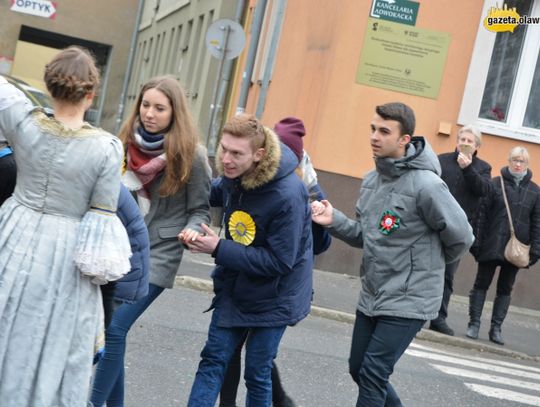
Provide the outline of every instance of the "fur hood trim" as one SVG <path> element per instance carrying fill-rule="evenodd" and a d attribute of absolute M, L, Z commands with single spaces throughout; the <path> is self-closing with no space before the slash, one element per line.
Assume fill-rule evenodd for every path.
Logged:
<path fill-rule="evenodd" d="M 264 127 L 265 137 L 264 147 L 265 149 L 265 153 L 263 157 L 252 172 L 246 175 L 241 177 L 241 185 L 246 190 L 252 190 L 260 187 L 268 183 L 273 180 L 277 173 L 279 168 L 281 157 L 281 150 L 279 138 L 271 129 Z M 223 175 L 223 166 L 219 158 L 221 155 L 221 147 L 218 147 L 217 159 L 215 164 L 219 175 Z"/>

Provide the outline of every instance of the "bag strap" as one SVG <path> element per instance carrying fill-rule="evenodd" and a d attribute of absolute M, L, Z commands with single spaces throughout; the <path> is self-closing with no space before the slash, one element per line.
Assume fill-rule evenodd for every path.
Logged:
<path fill-rule="evenodd" d="M 509 221 L 510 231 L 512 236 L 515 235 L 512 218 L 507 198 L 505 190 L 504 181 L 502 175 L 501 178 L 500 176 L 502 192 L 507 212 Z"/>

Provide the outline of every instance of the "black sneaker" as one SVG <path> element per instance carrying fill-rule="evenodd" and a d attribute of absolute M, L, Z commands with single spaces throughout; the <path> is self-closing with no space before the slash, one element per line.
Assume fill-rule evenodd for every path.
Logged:
<path fill-rule="evenodd" d="M 454 336 L 454 330 L 448 326 L 446 322 L 444 321 L 439 322 L 431 321 L 429 329 L 449 336 Z"/>

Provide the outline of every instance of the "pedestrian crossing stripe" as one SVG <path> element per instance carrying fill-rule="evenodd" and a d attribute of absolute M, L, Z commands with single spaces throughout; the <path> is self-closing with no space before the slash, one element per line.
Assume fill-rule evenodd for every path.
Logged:
<path fill-rule="evenodd" d="M 405 353 L 409 355 L 436 361 L 449 363 L 476 369 L 485 370 L 502 374 L 506 374 L 540 381 L 540 374 L 516 369 L 497 365 L 490 362 L 481 362 L 464 359 L 457 357 L 442 355 L 409 349 Z"/>
<path fill-rule="evenodd" d="M 413 342 L 409 347 L 409 349 L 414 349 L 423 350 L 428 352 L 451 356 L 457 356 L 461 359 L 464 359 L 482 362 L 502 366 L 539 373 L 540 375 L 540 368 L 519 364 L 512 362 L 503 361 L 469 355 L 463 355 L 441 350 L 435 349 L 430 347 L 417 344 Z"/>
<path fill-rule="evenodd" d="M 465 386 L 478 393 L 488 397 L 495 398 L 503 400 L 511 401 L 538 407 L 540 404 L 540 397 L 525 394 L 508 390 L 479 384 L 469 383 L 465 383 Z"/>
<path fill-rule="evenodd" d="M 527 389 L 533 389 L 538 387 L 537 383 L 513 379 L 505 377 L 489 374 L 463 369 L 447 366 L 436 364 L 431 365 L 438 370 L 444 373 L 465 378 L 469 378 L 515 387 Z"/>
<path fill-rule="evenodd" d="M 413 343 L 405 352 L 409 356 L 430 360 L 430 366 L 442 373 L 466 379 L 464 385 L 469 389 L 483 396 L 507 401 L 520 403 L 526 405 L 540 407 L 540 396 L 537 396 L 540 388 L 540 369 L 532 366 L 522 365 L 515 363 L 473 356 L 462 355 Z M 489 383 L 495 386 L 468 382 L 467 378 Z M 524 393 L 511 390 L 504 387 L 513 387 L 517 389 L 525 389 Z M 497 385 L 503 387 L 495 387 Z"/>

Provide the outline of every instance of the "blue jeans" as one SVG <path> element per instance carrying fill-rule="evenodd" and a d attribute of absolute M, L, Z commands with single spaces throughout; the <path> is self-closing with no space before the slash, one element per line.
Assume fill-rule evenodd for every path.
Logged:
<path fill-rule="evenodd" d="M 123 304 L 115 310 L 110 323 L 105 332 L 105 353 L 97 366 L 92 390 L 91 399 L 92 404 L 96 407 L 101 407 L 107 401 L 107 407 L 124 407 L 124 360 L 126 345 L 126 337 L 129 330 L 133 324 L 138 318 L 163 291 L 165 289 L 150 283 L 148 295 L 133 304 Z"/>
<path fill-rule="evenodd" d="M 353 333 L 349 363 L 349 371 L 354 381 L 358 384 L 359 392 L 356 407 L 401 407 L 402 403 L 394 389 L 389 382 L 389 378 L 393 371 L 394 366 L 412 341 L 425 322 L 424 320 L 385 316 L 369 317 L 357 310 Z"/>
<path fill-rule="evenodd" d="M 207 341 L 201 353 L 201 359 L 189 399 L 188 407 L 213 407 L 219 394 L 228 364 L 238 346 L 247 333 L 244 377 L 246 382 L 247 391 L 246 402 L 246 407 L 267 407 L 272 405 L 272 389 L 271 376 L 272 362 L 277 354 L 278 347 L 286 327 L 224 328 L 217 326 L 217 321 L 219 314 L 219 308 L 215 308 L 209 328 Z"/>
<path fill-rule="evenodd" d="M 219 405 L 225 407 L 236 406 L 237 392 L 240 380 L 241 368 L 241 354 L 246 338 L 242 341 L 241 341 L 230 360 L 225 375 L 220 392 L 220 396 Z M 282 385 L 278 369 L 274 361 L 272 364 L 271 376 L 272 390 L 272 401 L 273 405 L 282 405 L 286 400 L 287 395 Z"/>

